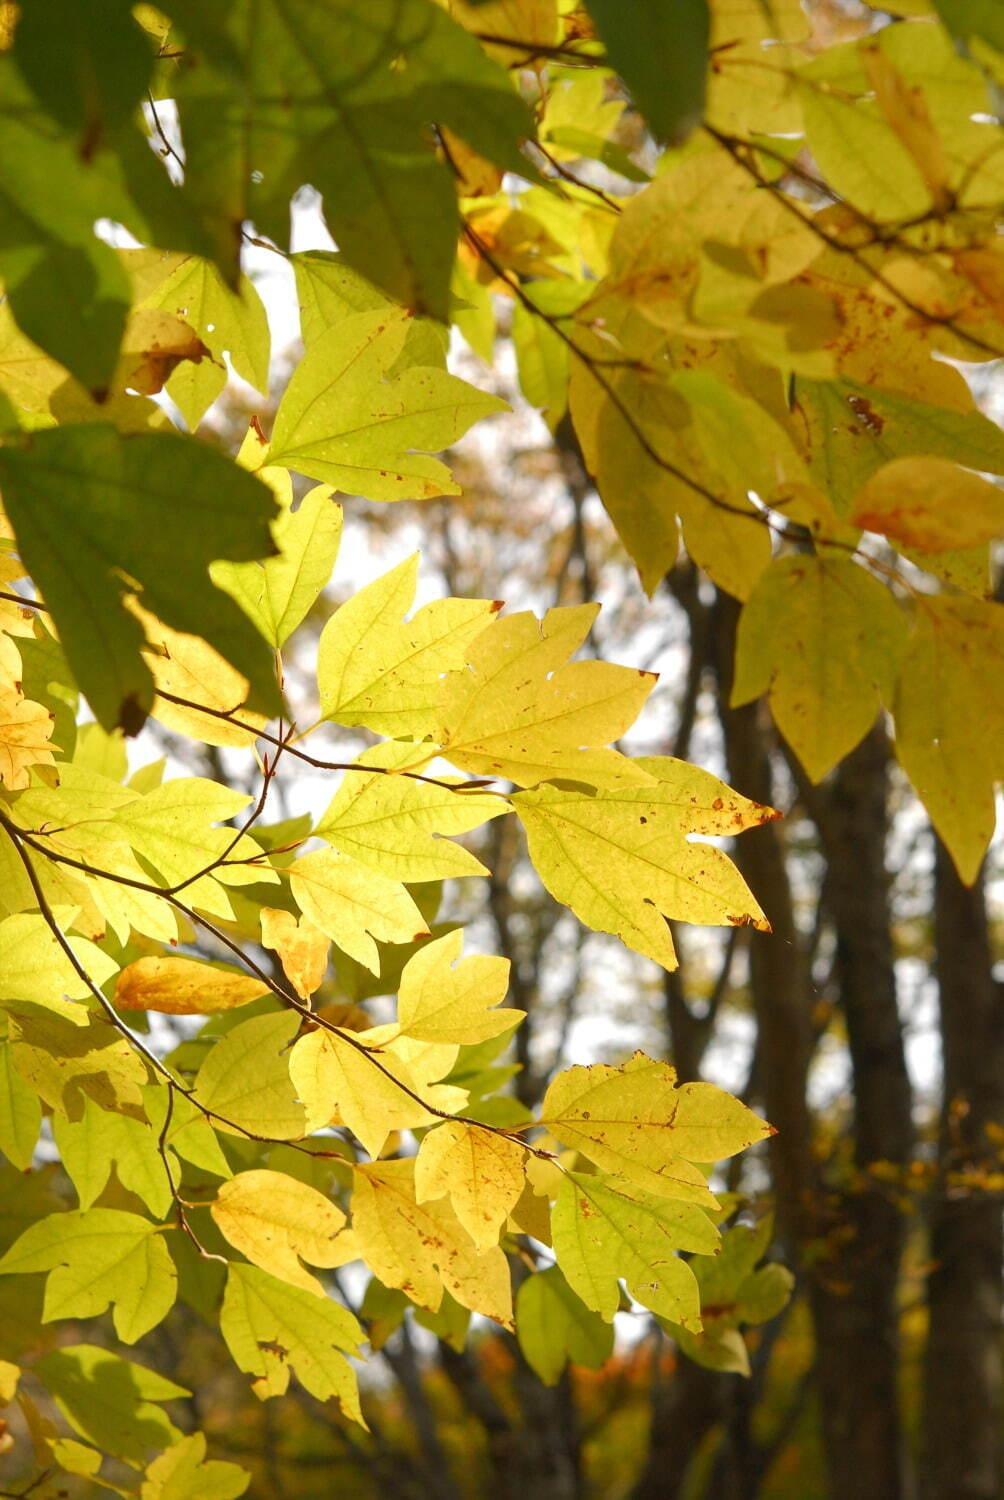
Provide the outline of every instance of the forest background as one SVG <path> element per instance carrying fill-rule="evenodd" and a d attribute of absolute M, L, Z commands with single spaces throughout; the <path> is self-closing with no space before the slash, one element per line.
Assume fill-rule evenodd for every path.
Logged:
<path fill-rule="evenodd" d="M 5 5 L 0 489 L 5 503 L 3 642 L 0 1147 L 4 1168 L 0 1465 L 5 1494 L 160 1497 L 469 1496 L 996 1500 L 1004 1480 L 1001 1301 L 1004 1092 L 999 845 L 985 858 L 1002 770 L 1001 440 L 992 362 L 1004 351 L 1002 18 L 978 0 L 913 0 L 892 10 L 833 0 L 576 6 L 563 0 L 346 0 L 80 7 Z M 465 951 L 508 961 L 508 1017 L 496 970 L 477 969 L 482 1012 L 442 1029 L 453 969 L 422 970 L 440 1019 L 425 1030 L 404 964 L 463 926 Z M 456 648 L 408 675 L 430 614 L 412 611 L 419 546 L 418 604 L 450 598 Z M 631 1081 L 637 1050 L 726 1089 L 775 1127 L 774 1136 L 718 1093 L 686 1093 L 656 1070 Z M 701 1102 L 702 1147 L 685 1148 L 679 1097 Z M 604 1134 L 575 1090 L 615 1090 Z M 374 1219 L 372 1204 L 405 1174 L 407 1207 Z M 736 867 L 702 852 L 737 825 Z M 708 1191 L 691 1163 L 731 1156 Z M 343 1355 L 367 1342 L 358 1398 Z M 539 637 L 505 621 L 554 610 Z M 618 1232 L 589 1239 L 590 1202 Z"/>

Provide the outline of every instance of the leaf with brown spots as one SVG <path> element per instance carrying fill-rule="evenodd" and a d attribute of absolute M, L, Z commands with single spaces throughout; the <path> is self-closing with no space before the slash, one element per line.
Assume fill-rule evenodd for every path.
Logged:
<path fill-rule="evenodd" d="M 435 1312 L 441 1303 L 444 1288 L 463 1306 L 513 1330 L 510 1274 L 505 1255 L 497 1245 L 481 1254 L 445 1199 L 419 1205 L 415 1197 L 414 1158 L 364 1164 L 356 1169 L 352 1206 L 352 1236 L 356 1250 L 385 1285 L 402 1289 L 412 1301 Z"/>
<path fill-rule="evenodd" d="M 619 1280 L 624 1279 L 629 1294 L 651 1310 L 695 1331 L 700 1328 L 700 1302 L 697 1282 L 689 1265 L 678 1256 L 680 1250 L 712 1255 L 719 1244 L 719 1232 L 706 1212 L 695 1205 L 671 1203 L 623 1180 L 570 1172 L 566 1175 L 552 1213 L 552 1234 L 557 1260 L 569 1284 L 587 1306 L 611 1321 L 620 1304 Z"/>
<path fill-rule="evenodd" d="M 581 1152 L 604 1171 L 617 1173 L 651 1194 L 715 1208 L 716 1200 L 708 1188 L 705 1173 L 694 1163 L 709 1164 L 730 1156 L 773 1133 L 769 1125 L 730 1094 L 706 1082 L 677 1085 L 674 1068 L 639 1052 L 621 1066 L 574 1066 L 556 1076 L 542 1101 L 540 1121 L 558 1141 Z"/>

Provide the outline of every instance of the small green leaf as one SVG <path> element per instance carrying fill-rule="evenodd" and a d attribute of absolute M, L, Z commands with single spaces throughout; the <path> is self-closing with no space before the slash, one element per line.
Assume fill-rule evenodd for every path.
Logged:
<path fill-rule="evenodd" d="M 41 1124 L 41 1105 L 37 1094 L 22 1078 L 13 1064 L 11 1044 L 5 1040 L 0 1045 L 0 1150 L 14 1166 L 23 1171 L 30 1168 Z"/>
<path fill-rule="evenodd" d="M 599 1369 L 613 1353 L 614 1327 L 589 1308 L 569 1286 L 560 1268 L 554 1266 L 527 1277 L 517 1293 L 515 1309 L 517 1338 L 524 1358 L 545 1385 L 555 1386 L 568 1360 L 592 1369 Z"/>

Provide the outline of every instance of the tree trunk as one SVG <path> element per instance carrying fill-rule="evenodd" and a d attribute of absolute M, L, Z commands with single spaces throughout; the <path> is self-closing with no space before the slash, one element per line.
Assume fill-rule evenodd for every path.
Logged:
<path fill-rule="evenodd" d="M 817 1343 L 817 1375 L 827 1470 L 833 1495 L 861 1500 L 901 1500 L 911 1493 L 899 1412 L 899 1313 L 896 1293 L 906 1230 L 896 1182 L 890 1187 L 871 1174 L 872 1164 L 888 1162 L 905 1169 L 912 1151 L 911 1094 L 898 1011 L 885 860 L 888 749 L 883 728 L 879 725 L 839 767 L 828 787 L 806 789 L 806 799 L 818 825 L 827 862 L 824 896 L 835 930 L 835 974 L 846 1025 L 852 1067 L 855 1177 L 848 1188 L 828 1196 L 824 1229 L 828 1254 L 817 1264 L 810 1288 Z"/>
<path fill-rule="evenodd" d="M 1002 1235 L 1000 1195 L 987 1192 L 979 1183 L 980 1172 L 999 1168 L 987 1127 L 1004 1127 L 1004 996 L 993 978 L 982 884 L 964 887 L 939 840 L 936 855 L 935 938 L 943 1055 L 943 1101 L 938 1185 L 930 1209 L 930 1252 L 934 1267 L 928 1281 L 929 1328 L 924 1373 L 922 1494 L 925 1500 L 998 1500 L 1004 1488 L 1002 1453 Z"/>

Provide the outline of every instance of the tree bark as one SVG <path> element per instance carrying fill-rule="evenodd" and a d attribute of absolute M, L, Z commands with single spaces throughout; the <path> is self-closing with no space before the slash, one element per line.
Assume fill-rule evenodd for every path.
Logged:
<path fill-rule="evenodd" d="M 938 1184 L 929 1210 L 930 1252 L 934 1267 L 928 1281 L 929 1330 L 925 1357 L 922 1445 L 922 1494 L 925 1500 L 998 1500 L 1004 1488 L 1004 1457 L 1002 1453 L 1002 1232 L 1000 1195 L 990 1193 L 979 1184 L 980 1173 L 995 1166 L 995 1148 L 986 1127 L 1004 1127 L 1004 996 L 993 978 L 983 890 L 980 882 L 965 888 L 940 840 L 936 852 L 935 893 L 935 934 L 943 1058 L 943 1100 Z"/>
<path fill-rule="evenodd" d="M 817 1340 L 817 1376 L 827 1468 L 833 1494 L 863 1500 L 902 1500 L 911 1493 L 899 1408 L 899 1269 L 905 1241 L 905 1221 L 897 1202 L 899 1187 L 871 1174 L 873 1163 L 891 1163 L 902 1171 L 909 1162 L 913 1143 L 912 1100 L 898 1009 L 885 858 L 888 748 L 883 727 L 879 726 L 841 763 L 828 787 L 806 789 L 806 799 L 818 825 L 827 863 L 824 896 L 835 932 L 835 976 L 846 1024 L 853 1079 L 854 1179 L 828 1196 L 824 1231 L 828 1254 L 818 1262 L 811 1283 L 811 1300 Z"/>

